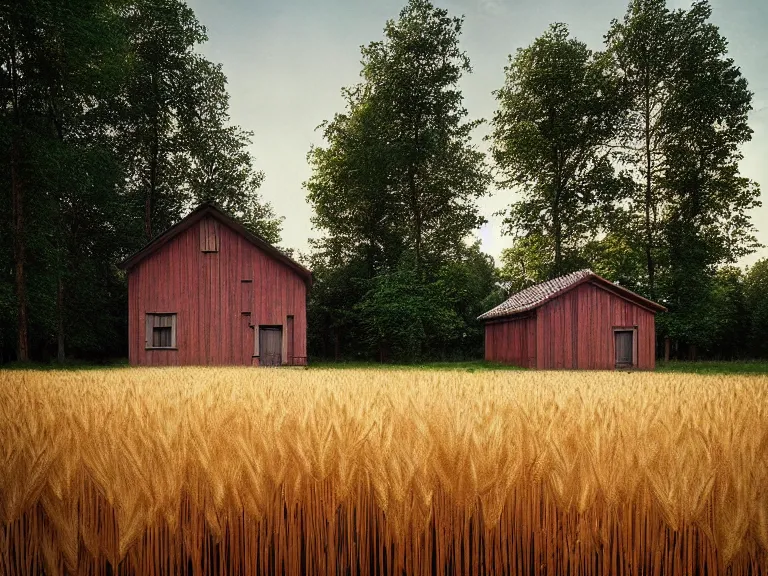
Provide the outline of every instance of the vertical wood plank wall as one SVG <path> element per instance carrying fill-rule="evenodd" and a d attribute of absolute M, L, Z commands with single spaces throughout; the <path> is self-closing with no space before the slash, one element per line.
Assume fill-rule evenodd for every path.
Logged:
<path fill-rule="evenodd" d="M 537 326 L 535 312 L 534 315 L 522 318 L 517 318 L 495 323 L 486 324 L 485 331 L 485 356 L 486 360 L 505 363 L 523 367 L 535 367 L 536 359 L 536 334 Z"/>
<path fill-rule="evenodd" d="M 533 321 L 536 328 L 523 330 L 522 323 L 530 320 L 512 320 L 507 322 L 486 324 L 486 359 L 541 369 L 615 369 L 615 342 L 613 332 L 614 327 L 637 327 L 637 369 L 650 370 L 655 369 L 655 317 L 652 312 L 591 283 L 585 283 L 537 308 Z M 535 343 L 532 362 L 525 363 L 519 352 L 524 338 L 523 334 L 534 337 Z"/>
<path fill-rule="evenodd" d="M 206 236 L 211 224 L 207 218 L 183 232 L 154 253 L 142 260 L 129 274 L 129 357 L 131 364 L 148 365 L 244 364 L 251 365 L 257 331 L 251 326 L 266 325 L 286 326 L 288 316 L 293 316 L 292 344 L 295 364 L 306 364 L 306 283 L 295 271 L 262 251 L 225 225 L 219 223 L 216 229 L 217 252 L 201 252 L 201 228 Z M 177 313 L 177 350 L 144 350 L 144 313 L 163 313 Z"/>

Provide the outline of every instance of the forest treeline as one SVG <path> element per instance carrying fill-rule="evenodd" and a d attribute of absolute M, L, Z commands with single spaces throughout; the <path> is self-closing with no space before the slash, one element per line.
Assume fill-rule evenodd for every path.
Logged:
<path fill-rule="evenodd" d="M 3 165 L 0 203 L 5 207 L 0 216 L 0 359 L 99 358 L 127 355 L 127 292 L 125 278 L 116 263 L 168 228 L 202 200 L 213 200 L 243 221 L 250 228 L 272 242 L 279 241 L 280 221 L 257 193 L 264 174 L 257 170 L 248 150 L 252 135 L 229 122 L 226 79 L 219 64 L 212 63 L 196 51 L 207 35 L 189 7 L 177 0 L 5 0 L 2 4 L 0 35 L 0 151 Z"/>
<path fill-rule="evenodd" d="M 319 236 L 303 259 L 316 276 L 309 298 L 309 350 L 312 357 L 393 360 L 473 358 L 482 356 L 482 328 L 475 317 L 527 285 L 586 267 L 668 307 L 657 319 L 658 343 L 669 336 L 675 357 L 768 357 L 768 259 L 741 271 L 736 262 L 759 248 L 748 212 L 759 203 L 759 187 L 739 173 L 742 145 L 752 137 L 748 117 L 753 97 L 704 0 L 683 9 L 670 9 L 664 0 L 633 0 L 623 17 L 607 23 L 603 46 L 589 48 L 558 22 L 513 55 L 499 77 L 495 114 L 487 120 L 470 117 L 458 85 L 472 67 L 460 44 L 463 20 L 424 0 L 411 0 L 396 19 L 386 22 L 382 38 L 363 47 L 359 83 L 342 89 L 346 107 L 321 125 L 325 143 L 309 150 L 310 178 L 304 184 Z M 229 121 L 225 75 L 198 51 L 206 30 L 180 0 L 18 0 L 3 3 L 0 36 L 0 134 L 3 169 L 0 193 L 9 209 L 0 213 L 0 359 L 100 358 L 126 355 L 126 280 L 115 264 L 175 222 L 201 200 L 213 200 L 271 242 L 280 242 L 281 220 L 257 192 L 264 176 L 247 150 L 254 136 Z M 490 193 L 509 198 L 503 221 L 510 245 L 496 264 L 473 236 L 485 221 L 477 200 Z M 483 122 L 488 123 L 487 154 L 472 136 Z"/>

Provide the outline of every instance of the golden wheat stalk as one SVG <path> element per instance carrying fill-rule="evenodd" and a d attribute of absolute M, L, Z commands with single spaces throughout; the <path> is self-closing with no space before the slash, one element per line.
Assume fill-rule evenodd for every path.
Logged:
<path fill-rule="evenodd" d="M 766 574 L 768 563 L 768 378 L 596 373 L 501 373 L 333 371 L 255 371 L 247 369 L 186 368 L 39 373 L 0 372 L 0 574 L 178 575 L 185 574 L 518 574 L 621 575 Z"/>

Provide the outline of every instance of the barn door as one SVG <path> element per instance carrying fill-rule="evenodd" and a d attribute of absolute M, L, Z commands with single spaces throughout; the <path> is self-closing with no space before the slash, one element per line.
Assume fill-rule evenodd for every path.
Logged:
<path fill-rule="evenodd" d="M 261 326 L 259 329 L 259 364 L 262 366 L 280 366 L 282 363 L 282 328 L 278 326 L 272 327 Z"/>
<path fill-rule="evenodd" d="M 629 330 L 618 330 L 614 332 L 615 342 L 615 361 L 616 367 L 631 367 L 633 364 L 633 331 Z"/>

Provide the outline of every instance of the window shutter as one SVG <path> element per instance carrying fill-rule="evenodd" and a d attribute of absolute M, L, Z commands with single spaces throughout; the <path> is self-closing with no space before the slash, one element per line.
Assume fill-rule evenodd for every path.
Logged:
<path fill-rule="evenodd" d="M 177 324 L 177 314 L 172 314 L 171 317 L 171 347 L 175 348 L 177 346 L 176 342 L 177 342 L 176 334 Z"/>
<path fill-rule="evenodd" d="M 152 347 L 153 325 L 154 315 L 146 314 L 145 317 L 145 332 L 146 330 L 145 339 L 145 347 Z"/>

